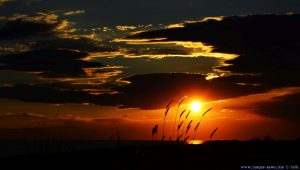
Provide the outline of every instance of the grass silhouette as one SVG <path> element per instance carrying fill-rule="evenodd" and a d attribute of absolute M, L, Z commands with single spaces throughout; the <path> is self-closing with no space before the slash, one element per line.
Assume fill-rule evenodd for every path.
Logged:
<path fill-rule="evenodd" d="M 188 112 L 186 108 L 179 113 L 181 114 L 178 114 L 180 106 L 182 105 L 187 96 L 184 96 L 180 101 L 177 106 L 174 120 L 173 125 L 172 134 L 169 139 L 169 143 L 181 143 L 186 144 L 190 138 L 189 132 L 190 130 L 193 126 L 193 121 L 192 119 L 188 120 L 189 117 L 191 112 L 191 108 Z M 165 132 L 166 118 L 171 109 L 171 105 L 175 100 L 176 99 L 171 99 L 166 106 L 163 118 L 162 135 L 161 141 L 163 142 L 165 140 L 166 136 Z M 200 126 L 202 121 L 206 114 L 212 110 L 214 108 L 209 108 L 202 114 L 200 120 L 194 127 L 193 129 L 192 144 L 195 139 L 199 130 L 199 126 Z M 152 142 L 154 139 L 154 135 L 157 135 L 158 131 L 158 125 L 155 125 L 152 130 Z M 217 128 L 216 128 L 211 135 L 210 138 L 211 139 L 216 131 L 219 129 Z M 177 135 L 175 138 L 175 131 L 177 131 Z M 186 124 L 186 123 L 187 121 L 190 121 Z M 184 117 L 184 119 L 181 118 Z"/>
<path fill-rule="evenodd" d="M 184 96 L 179 103 L 177 107 L 176 114 L 175 113 L 175 118 L 173 128 L 172 137 L 172 141 L 174 139 L 175 125 L 176 127 L 177 119 L 177 115 L 180 107 L 183 102 L 187 97 L 188 96 Z"/>

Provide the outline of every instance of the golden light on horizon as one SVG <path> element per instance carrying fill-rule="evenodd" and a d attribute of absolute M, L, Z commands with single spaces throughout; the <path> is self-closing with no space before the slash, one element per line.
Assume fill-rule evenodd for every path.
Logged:
<path fill-rule="evenodd" d="M 197 145 L 202 144 L 206 141 L 202 140 L 190 140 L 189 139 L 188 144 Z"/>
<path fill-rule="evenodd" d="M 192 112 L 199 112 L 201 110 L 202 106 L 202 104 L 198 101 L 194 101 L 190 104 L 190 108 Z"/>

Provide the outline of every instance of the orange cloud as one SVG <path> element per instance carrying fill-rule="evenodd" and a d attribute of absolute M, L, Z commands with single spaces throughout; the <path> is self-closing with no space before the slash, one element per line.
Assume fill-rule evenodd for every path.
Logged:
<path fill-rule="evenodd" d="M 65 16 L 76 15 L 80 14 L 84 14 L 85 12 L 85 10 L 76 10 L 74 11 L 67 11 L 63 13 Z"/>
<path fill-rule="evenodd" d="M 138 27 L 126 25 L 118 25 L 117 27 L 116 25 L 116 29 L 120 31 L 124 31 L 136 29 Z"/>

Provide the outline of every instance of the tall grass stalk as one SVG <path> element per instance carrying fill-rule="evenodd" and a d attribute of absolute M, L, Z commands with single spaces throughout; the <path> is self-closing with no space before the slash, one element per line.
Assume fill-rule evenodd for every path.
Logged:
<path fill-rule="evenodd" d="M 217 127 L 211 134 L 210 137 L 210 141 L 218 129 Z"/>
<path fill-rule="evenodd" d="M 157 124 L 153 127 L 152 132 L 152 144 L 154 140 L 154 136 L 156 136 L 158 131 L 158 125 Z"/>
<path fill-rule="evenodd" d="M 183 114 L 184 114 L 186 110 L 183 110 L 180 115 L 180 119 L 181 118 Z"/>
<path fill-rule="evenodd" d="M 163 128 L 162 141 L 164 140 L 165 136 L 165 120 L 168 113 L 170 109 L 170 107 L 171 105 L 174 100 L 173 98 L 168 104 L 167 103 L 166 110 L 164 116 Z"/>
<path fill-rule="evenodd" d="M 179 117 L 178 123 L 178 127 L 181 121 L 181 118 L 184 114 L 186 111 L 186 109 L 182 111 Z M 177 130 L 177 138 L 179 134 L 179 127 Z M 180 127 L 182 125 L 181 123 Z M 182 122 L 183 124 L 183 121 Z"/>
<path fill-rule="evenodd" d="M 190 130 L 191 126 L 193 120 L 191 120 L 188 125 L 185 133 L 185 137 L 187 135 L 189 130 Z"/>
<path fill-rule="evenodd" d="M 191 120 L 187 127 L 187 128 L 184 135 L 184 140 L 185 138 L 184 143 L 185 143 L 187 139 L 186 136 L 187 136 L 189 131 L 191 127 L 192 120 Z M 188 137 L 190 137 L 189 135 Z"/>
<path fill-rule="evenodd" d="M 182 136 L 182 134 L 180 134 L 177 138 L 176 142 L 179 143 Z"/>
<path fill-rule="evenodd" d="M 179 103 L 177 107 L 175 118 L 173 128 L 172 137 L 172 141 L 174 138 L 175 127 L 177 120 L 177 116 L 180 106 L 182 103 L 187 97 L 188 96 L 184 96 Z"/>
<path fill-rule="evenodd" d="M 181 122 L 178 126 L 178 131 L 179 131 L 183 123 L 183 121 L 181 121 Z"/>
<path fill-rule="evenodd" d="M 211 108 L 207 110 L 202 114 L 200 121 L 199 121 L 194 129 L 194 135 L 192 141 L 194 141 L 198 131 L 197 129 L 198 129 L 201 123 L 203 118 L 208 112 L 212 110 L 212 108 Z"/>
<path fill-rule="evenodd" d="M 111 130 L 112 132 L 112 128 L 113 130 L 119 122 L 127 117 L 127 114 L 124 115 L 112 122 L 112 123 L 108 128 L 106 131 L 104 131 L 102 138 L 106 138 L 107 135 L 109 135 L 110 131 L 112 134 Z"/>
<path fill-rule="evenodd" d="M 189 111 L 186 115 L 183 123 L 183 127 L 185 127 L 185 124 L 191 112 L 191 110 L 189 110 Z"/>
<path fill-rule="evenodd" d="M 170 107 L 172 103 L 175 99 L 173 99 L 167 104 L 166 109 L 170 108 Z"/>
<path fill-rule="evenodd" d="M 186 115 L 183 123 L 183 127 L 186 127 L 185 126 L 186 122 L 191 112 L 191 110 L 189 110 L 189 111 Z M 183 128 L 183 132 L 181 132 L 185 134 L 184 137 L 185 139 L 186 134 L 185 133 L 185 129 Z"/>
<path fill-rule="evenodd" d="M 162 141 L 164 140 L 165 136 L 165 120 L 170 108 L 171 107 L 167 107 L 164 115 L 163 128 Z"/>
<path fill-rule="evenodd" d="M 191 136 L 188 136 L 184 138 L 183 143 L 185 144 L 189 138 Z"/>

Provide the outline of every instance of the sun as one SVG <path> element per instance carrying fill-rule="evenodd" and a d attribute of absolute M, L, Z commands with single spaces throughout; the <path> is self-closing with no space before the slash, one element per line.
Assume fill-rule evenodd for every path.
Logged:
<path fill-rule="evenodd" d="M 202 108 L 202 104 L 201 103 L 197 101 L 193 101 L 190 105 L 190 107 L 191 111 L 196 112 L 197 112 Z"/>

